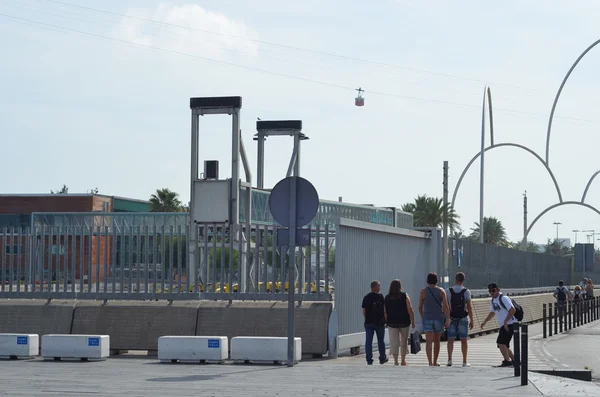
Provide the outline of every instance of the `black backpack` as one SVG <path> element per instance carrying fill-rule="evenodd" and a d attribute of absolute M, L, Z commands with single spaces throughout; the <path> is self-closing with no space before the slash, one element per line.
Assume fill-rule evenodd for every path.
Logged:
<path fill-rule="evenodd" d="M 522 321 L 524 316 L 524 311 L 522 307 L 513 299 L 509 297 L 509 298 L 515 309 L 515 312 L 514 316 L 518 321 Z M 503 294 L 499 294 L 499 301 L 502 306 L 506 311 L 507 309 L 502 299 Z"/>
<path fill-rule="evenodd" d="M 371 308 L 371 316 L 372 314 L 373 318 L 377 318 L 381 320 L 379 325 L 381 326 L 385 325 L 385 321 L 384 316 L 385 315 L 384 308 L 384 301 L 383 297 L 380 295 L 377 297 L 382 299 L 377 299 L 373 301 Z"/>
<path fill-rule="evenodd" d="M 581 293 L 581 291 L 576 291 L 574 292 L 573 301 L 578 301 L 582 300 Z"/>
<path fill-rule="evenodd" d="M 465 295 L 467 290 L 468 289 L 464 288 L 458 293 L 455 292 L 453 286 L 449 290 L 451 295 L 450 304 L 450 317 L 454 319 L 461 319 L 467 316 L 468 314 L 466 307 L 466 302 Z"/>
<path fill-rule="evenodd" d="M 557 288 L 557 301 L 559 302 L 563 302 L 567 300 L 567 295 L 565 291 L 565 287 L 564 286 L 562 287 Z"/>

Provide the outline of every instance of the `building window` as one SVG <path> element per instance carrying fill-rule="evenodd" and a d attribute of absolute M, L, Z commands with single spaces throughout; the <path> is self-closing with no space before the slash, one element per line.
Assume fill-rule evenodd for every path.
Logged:
<path fill-rule="evenodd" d="M 25 254 L 24 253 L 24 246 L 22 245 L 9 245 L 5 246 L 5 253 L 9 255 Z"/>
<path fill-rule="evenodd" d="M 63 255 L 65 254 L 65 246 L 63 245 L 51 245 L 46 248 L 46 254 L 49 255 L 54 255 L 58 254 Z"/>

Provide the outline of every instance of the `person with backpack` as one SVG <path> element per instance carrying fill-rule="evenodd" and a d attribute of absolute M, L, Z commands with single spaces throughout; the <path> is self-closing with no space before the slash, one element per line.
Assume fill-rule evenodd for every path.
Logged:
<path fill-rule="evenodd" d="M 373 349 L 372 347 L 373 337 L 376 333 L 379 353 L 379 358 L 380 364 L 384 364 L 390 360 L 386 355 L 386 348 L 384 339 L 385 333 L 385 321 L 384 298 L 380 291 L 380 282 L 375 280 L 370 283 L 371 292 L 364 296 L 362 303 L 362 311 L 364 319 L 364 324 L 366 336 L 365 347 L 367 365 L 373 365 Z"/>
<path fill-rule="evenodd" d="M 419 302 L 419 310 L 423 323 L 423 327 L 426 337 L 426 350 L 429 366 L 439 366 L 438 361 L 441 337 L 444 327 L 448 328 L 450 321 L 450 312 L 445 290 L 437 286 L 438 278 L 437 273 L 429 273 L 427 277 L 427 286 L 421 290 Z"/>
<path fill-rule="evenodd" d="M 519 319 L 514 317 L 517 313 L 517 308 L 514 301 L 508 297 L 501 294 L 500 289 L 496 283 L 489 283 L 488 290 L 492 298 L 490 305 L 490 312 L 487 317 L 481 325 L 482 330 L 489 321 L 495 316 L 499 326 L 498 336 L 496 342 L 499 349 L 503 357 L 503 361 L 499 367 L 510 367 L 514 365 L 513 361 L 514 357 L 513 353 L 510 349 L 510 342 L 513 336 L 513 324 L 518 323 Z M 522 320 L 523 310 L 517 305 L 519 309 L 519 316 Z"/>
<path fill-rule="evenodd" d="M 407 293 L 402 291 L 401 280 L 395 279 L 390 283 L 389 292 L 385 299 L 385 316 L 389 334 L 390 342 L 390 352 L 394 359 L 394 366 L 399 366 L 398 357 L 401 352 L 401 365 L 406 367 L 406 357 L 408 350 L 409 327 L 411 326 L 414 331 L 415 325 L 414 312 L 411 303 L 411 301 Z"/>
<path fill-rule="evenodd" d="M 455 285 L 448 289 L 447 293 L 450 309 L 450 325 L 447 330 L 448 334 L 447 344 L 448 356 L 448 361 L 447 366 L 452 366 L 452 358 L 454 341 L 458 335 L 461 341 L 461 347 L 463 359 L 462 367 L 469 367 L 467 359 L 468 346 L 467 343 L 469 329 L 473 329 L 474 324 L 472 303 L 470 290 L 464 287 L 465 275 L 462 271 L 455 274 Z"/>
<path fill-rule="evenodd" d="M 556 299 L 557 309 L 557 314 L 560 322 L 566 325 L 566 308 L 567 302 L 572 299 L 571 294 L 568 288 L 564 286 L 564 281 L 560 280 L 558 286 L 553 294 Z"/>

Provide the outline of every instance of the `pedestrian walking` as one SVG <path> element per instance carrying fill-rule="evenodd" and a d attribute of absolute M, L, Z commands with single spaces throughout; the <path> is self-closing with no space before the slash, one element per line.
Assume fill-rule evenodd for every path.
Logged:
<path fill-rule="evenodd" d="M 364 296 L 362 304 L 362 311 L 364 319 L 364 325 L 366 336 L 365 346 L 366 354 L 366 360 L 368 365 L 373 365 L 373 357 L 372 344 L 374 335 L 376 334 L 379 353 L 379 358 L 380 364 L 385 364 L 389 360 L 386 354 L 386 348 L 384 339 L 385 331 L 385 319 L 384 298 L 380 291 L 380 282 L 375 280 L 370 283 L 371 292 Z"/>
<path fill-rule="evenodd" d="M 470 367 L 467 359 L 468 347 L 468 331 L 473 328 L 474 324 L 473 315 L 473 310 L 470 290 L 464 287 L 465 275 L 462 271 L 455 274 L 455 285 L 449 288 L 447 293 L 450 310 L 450 324 L 447 330 L 448 334 L 447 342 L 448 358 L 447 366 L 452 366 L 452 358 L 454 343 L 457 335 L 461 342 L 461 348 L 463 360 L 462 367 Z"/>
<path fill-rule="evenodd" d="M 398 358 L 400 352 L 401 366 L 407 366 L 406 359 L 408 351 L 408 341 L 410 326 L 414 331 L 415 325 L 414 312 L 412 306 L 411 301 L 407 293 L 402 291 L 401 280 L 395 279 L 390 284 L 389 291 L 385 298 L 385 318 L 388 330 L 390 341 L 390 353 L 393 357 L 395 366 L 399 366 Z"/>
<path fill-rule="evenodd" d="M 497 340 L 496 339 L 497 346 L 502 354 L 503 360 L 499 367 L 509 367 L 514 365 L 514 355 L 510 348 L 510 342 L 513 336 L 513 324 L 518 323 L 514 315 L 516 310 L 510 298 L 506 297 L 501 293 L 500 289 L 496 283 L 490 283 L 488 286 L 489 293 L 492 297 L 490 308 L 490 312 L 487 317 L 481 325 L 482 330 L 489 321 L 495 316 L 498 323 L 499 329 Z"/>
<path fill-rule="evenodd" d="M 429 273 L 427 277 L 427 286 L 421 290 L 419 302 L 419 311 L 423 320 L 423 327 L 426 337 L 426 350 L 428 361 L 430 366 L 439 366 L 438 361 L 441 335 L 445 327 L 447 328 L 450 323 L 450 313 L 447 298 L 444 289 L 437 286 L 438 278 L 437 273 Z"/>

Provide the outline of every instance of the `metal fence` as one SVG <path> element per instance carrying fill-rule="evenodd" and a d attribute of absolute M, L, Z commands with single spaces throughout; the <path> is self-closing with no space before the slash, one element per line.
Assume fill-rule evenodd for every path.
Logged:
<path fill-rule="evenodd" d="M 451 277 L 458 271 L 465 272 L 467 279 L 465 283 L 469 288 L 478 289 L 485 289 L 490 282 L 494 282 L 503 288 L 517 288 L 540 287 L 552 285 L 557 285 L 559 280 L 563 280 L 566 284 L 579 282 L 573 272 L 570 258 L 532 252 L 527 252 L 500 246 L 485 244 L 469 240 L 455 240 L 450 242 L 449 271 Z"/>
<path fill-rule="evenodd" d="M 187 214 L 165 213 L 66 213 L 62 214 L 33 214 L 31 228 L 0 228 L 0 297 L 103 299 L 211 299 L 238 300 L 287 300 L 287 249 L 276 245 L 278 229 L 274 226 L 256 225 L 238 227 L 232 232 L 225 224 L 198 225 L 196 262 L 190 264 L 188 259 L 191 246 Z M 333 293 L 332 277 L 335 254 L 334 235 L 327 227 L 311 229 L 312 244 L 296 251 L 297 266 L 295 289 L 298 293 L 297 300 L 331 300 Z"/>
<path fill-rule="evenodd" d="M 336 321 L 337 349 L 341 350 L 364 345 L 364 332 L 363 319 L 360 311 L 362 299 L 370 290 L 370 282 L 377 279 L 381 284 L 381 292 L 385 295 L 392 279 L 401 279 L 402 289 L 411 297 L 415 311 L 416 323 L 421 324 L 417 308 L 419 292 L 426 284 L 426 275 L 430 272 L 437 272 L 441 277 L 441 239 L 439 230 L 419 231 L 394 228 L 345 219 L 341 219 L 338 226 L 336 243 L 338 252 L 336 260 L 336 275 L 339 286 L 336 290 L 335 310 L 333 316 Z"/>

